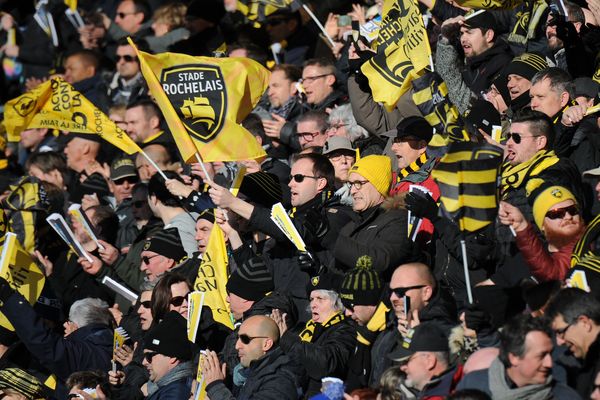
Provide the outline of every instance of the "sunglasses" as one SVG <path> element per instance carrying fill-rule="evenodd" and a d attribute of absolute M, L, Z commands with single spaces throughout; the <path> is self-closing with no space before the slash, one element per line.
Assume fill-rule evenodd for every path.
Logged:
<path fill-rule="evenodd" d="M 143 256 L 142 259 L 143 263 L 147 265 L 151 262 L 149 261 L 154 258 L 159 256 L 160 255 L 155 255 L 150 257 L 146 256 Z"/>
<path fill-rule="evenodd" d="M 256 336 L 252 337 L 245 334 L 240 334 L 239 333 L 238 338 L 243 344 L 248 345 L 253 339 L 260 338 L 269 338 L 265 336 Z"/>
<path fill-rule="evenodd" d="M 176 296 L 172 298 L 171 299 L 169 302 L 172 306 L 176 307 L 180 307 L 183 303 L 183 302 L 188 300 L 188 296 L 187 294 L 184 296 Z"/>
<path fill-rule="evenodd" d="M 137 62 L 138 58 L 136 56 L 128 55 L 124 55 L 122 56 L 118 55 L 117 54 L 116 59 L 117 62 L 121 60 L 121 59 L 125 62 L 129 63 L 130 62 Z"/>
<path fill-rule="evenodd" d="M 298 183 L 299 183 L 303 182 L 305 178 L 318 179 L 320 179 L 320 177 L 304 175 L 302 174 L 297 174 L 293 175 L 290 175 L 289 178 L 290 181 L 293 180 Z"/>
<path fill-rule="evenodd" d="M 523 138 L 533 137 L 537 137 L 541 135 L 522 135 L 518 133 L 513 133 L 511 132 L 507 134 L 507 138 L 508 140 L 512 139 L 515 143 L 516 144 L 520 144 Z"/>
<path fill-rule="evenodd" d="M 573 204 L 573 205 L 567 207 L 555 209 L 552 209 L 547 212 L 545 216 L 550 219 L 552 220 L 559 219 L 563 219 L 567 212 L 568 213 L 573 217 L 579 215 L 579 210 L 577 205 Z"/>
<path fill-rule="evenodd" d="M 415 286 L 393 288 L 391 288 L 391 290 L 397 297 L 401 298 L 405 296 L 407 291 L 414 289 L 419 289 L 424 287 L 427 285 L 415 285 Z"/>
<path fill-rule="evenodd" d="M 144 359 L 145 359 L 147 363 L 152 363 L 152 360 L 154 356 L 158 354 L 157 352 L 151 352 L 153 351 L 144 353 Z"/>
<path fill-rule="evenodd" d="M 136 12 L 124 13 L 126 12 L 118 12 L 117 14 L 116 12 L 116 17 L 123 19 L 127 16 L 137 14 Z"/>
<path fill-rule="evenodd" d="M 113 183 L 120 186 L 126 182 L 127 182 L 130 184 L 134 184 L 138 182 L 140 180 L 136 177 L 130 176 L 132 177 L 125 177 L 120 179 L 114 180 L 113 179 Z"/>
<path fill-rule="evenodd" d="M 146 308 L 146 309 L 150 309 L 151 307 L 151 301 L 149 300 L 144 301 L 140 302 L 140 306 Z"/>

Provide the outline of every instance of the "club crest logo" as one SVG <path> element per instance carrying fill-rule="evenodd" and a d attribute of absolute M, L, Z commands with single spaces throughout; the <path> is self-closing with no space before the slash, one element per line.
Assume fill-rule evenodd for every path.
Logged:
<path fill-rule="evenodd" d="M 227 110 L 227 97 L 225 81 L 219 66 L 200 64 L 192 64 L 190 65 L 181 65 L 163 70 L 160 78 L 160 82 L 171 103 L 189 134 L 195 139 L 206 143 L 214 139 L 223 127 Z"/>
<path fill-rule="evenodd" d="M 14 110 L 19 116 L 24 118 L 29 114 L 34 111 L 36 107 L 37 101 L 34 97 L 26 96 L 22 96 L 13 106 Z"/>

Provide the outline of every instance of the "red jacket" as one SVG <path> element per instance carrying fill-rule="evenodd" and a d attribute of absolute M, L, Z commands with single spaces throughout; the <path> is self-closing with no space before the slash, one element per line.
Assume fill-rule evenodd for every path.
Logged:
<path fill-rule="evenodd" d="M 520 232 L 517 232 L 516 243 L 524 258 L 528 265 L 533 276 L 540 281 L 559 280 L 564 280 L 570 268 L 570 262 L 573 249 L 583 232 L 576 235 L 571 242 L 561 248 L 556 252 L 549 252 L 530 224 L 526 229 Z"/>

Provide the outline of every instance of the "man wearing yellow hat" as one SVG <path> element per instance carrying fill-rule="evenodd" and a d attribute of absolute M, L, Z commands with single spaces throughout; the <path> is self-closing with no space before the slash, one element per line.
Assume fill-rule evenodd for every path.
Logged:
<path fill-rule="evenodd" d="M 389 279 L 391 273 L 396 266 L 409 261 L 415 257 L 415 250 L 412 242 L 407 238 L 407 210 L 393 208 L 387 209 L 382 206 L 390 188 L 392 177 L 392 165 L 389 157 L 380 155 L 371 155 L 360 159 L 354 164 L 349 172 L 348 182 L 351 187 L 351 194 L 353 198 L 353 210 L 358 213 L 358 218 L 347 225 L 342 229 L 335 246 L 334 252 L 336 260 L 336 267 L 344 271 L 352 269 L 360 256 L 367 255 L 372 258 L 374 269 L 381 273 L 384 279 Z"/>
<path fill-rule="evenodd" d="M 581 236 L 586 226 L 580 212 L 580 207 L 571 191 L 561 186 L 547 186 L 536 190 L 538 194 L 533 201 L 533 214 L 535 223 L 544 236 L 547 242 L 547 248 L 543 244 L 541 239 L 536 233 L 534 228 L 526 219 L 518 208 L 506 202 L 500 202 L 499 215 L 501 223 L 512 226 L 516 233 L 516 243 L 524 258 L 533 276 L 540 281 L 557 280 L 564 280 L 570 268 L 570 261 L 574 246 Z"/>

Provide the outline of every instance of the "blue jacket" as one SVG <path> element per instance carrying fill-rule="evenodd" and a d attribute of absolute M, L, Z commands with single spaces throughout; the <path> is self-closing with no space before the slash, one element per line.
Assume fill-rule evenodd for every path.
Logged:
<path fill-rule="evenodd" d="M 42 321 L 24 297 L 15 291 L 0 307 L 0 311 L 4 314 L 14 327 L 17 334 L 27 348 L 38 360 L 61 380 L 65 381 L 71 373 L 78 371 L 95 370 L 108 371 L 111 367 L 113 340 L 113 331 L 108 326 L 95 324 L 83 326 L 66 337 L 60 335 L 45 327 Z"/>

